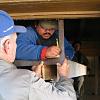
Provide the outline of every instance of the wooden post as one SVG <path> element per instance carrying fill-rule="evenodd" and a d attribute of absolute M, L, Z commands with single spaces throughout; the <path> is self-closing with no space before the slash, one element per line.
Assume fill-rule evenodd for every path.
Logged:
<path fill-rule="evenodd" d="M 98 95 L 98 91 L 99 79 L 99 70 L 98 72 L 99 68 L 98 70 L 99 66 L 99 60 L 97 56 L 95 58 L 95 95 Z"/>

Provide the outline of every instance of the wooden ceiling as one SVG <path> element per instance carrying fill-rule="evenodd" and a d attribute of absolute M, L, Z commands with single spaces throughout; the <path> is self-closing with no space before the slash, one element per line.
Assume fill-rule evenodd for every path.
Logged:
<path fill-rule="evenodd" d="M 0 9 L 3 10 L 7 11 L 14 19 L 32 19 L 49 18 L 63 19 L 80 18 L 89 18 L 100 17 L 100 0 L 0 0 Z"/>

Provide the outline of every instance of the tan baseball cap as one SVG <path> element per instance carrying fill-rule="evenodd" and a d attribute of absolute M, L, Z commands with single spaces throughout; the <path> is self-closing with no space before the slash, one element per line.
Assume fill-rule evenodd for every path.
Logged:
<path fill-rule="evenodd" d="M 44 28 L 49 29 L 53 29 L 51 28 L 56 29 L 58 28 L 58 24 L 57 20 L 40 20 L 39 23 L 39 25 L 43 27 Z"/>

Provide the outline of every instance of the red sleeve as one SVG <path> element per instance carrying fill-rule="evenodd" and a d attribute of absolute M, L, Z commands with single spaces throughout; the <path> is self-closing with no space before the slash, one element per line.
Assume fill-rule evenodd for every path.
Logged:
<path fill-rule="evenodd" d="M 41 52 L 41 60 L 47 59 L 46 58 L 47 47 L 44 47 Z"/>

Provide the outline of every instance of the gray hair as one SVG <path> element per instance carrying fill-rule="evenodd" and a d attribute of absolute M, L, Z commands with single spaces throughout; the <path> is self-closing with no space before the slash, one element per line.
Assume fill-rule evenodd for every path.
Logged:
<path fill-rule="evenodd" d="M 11 39 L 12 35 L 12 34 L 5 36 L 1 38 L 0 39 L 0 48 L 3 47 L 3 43 L 8 39 Z"/>

